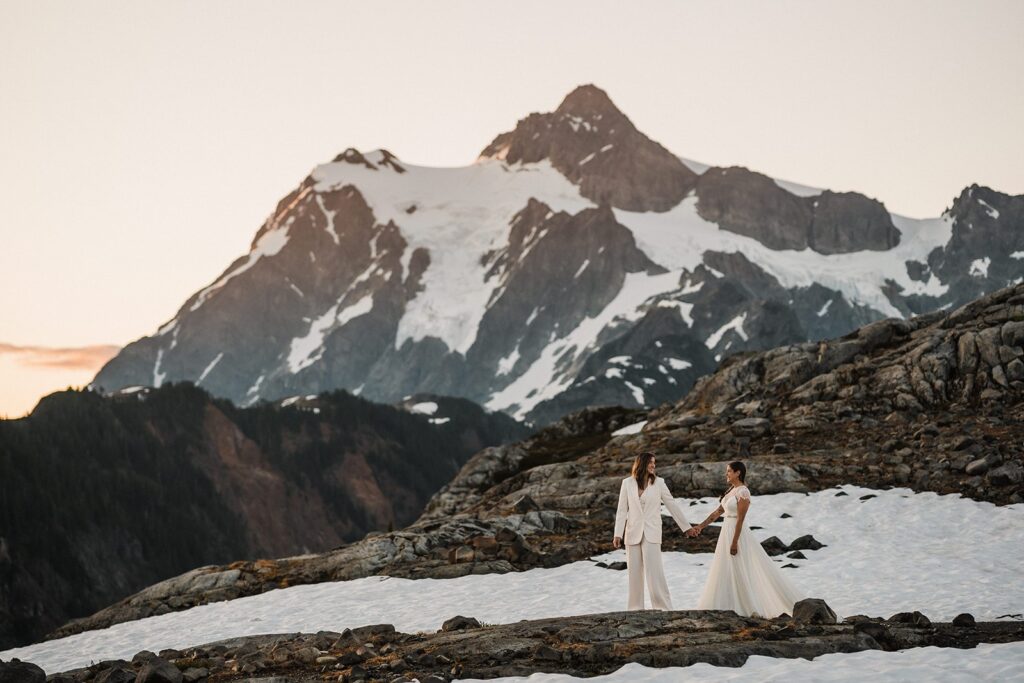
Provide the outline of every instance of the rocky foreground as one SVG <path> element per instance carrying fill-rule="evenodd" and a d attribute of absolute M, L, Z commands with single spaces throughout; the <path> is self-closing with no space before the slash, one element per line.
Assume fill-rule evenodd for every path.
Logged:
<path fill-rule="evenodd" d="M 683 401 L 646 412 L 611 408 L 586 410 L 562 421 L 524 442 L 482 450 L 433 498 L 417 522 L 397 532 L 370 534 L 363 540 L 324 554 L 205 567 L 153 586 L 90 617 L 64 626 L 58 636 L 291 585 L 380 575 L 445 578 L 475 573 L 509 572 L 582 560 L 609 550 L 618 484 L 636 453 L 647 449 L 658 454 L 658 469 L 676 496 L 703 497 L 721 493 L 725 463 L 740 457 L 748 463 L 748 483 L 754 495 L 821 490 L 842 483 L 952 493 L 1001 504 L 1024 501 L 1024 284 L 994 293 L 956 311 L 870 324 L 843 338 L 732 356 L 715 374 L 703 379 Z M 712 535 L 690 541 L 668 534 L 666 549 L 707 552 L 715 541 Z M 614 430 L 647 419 L 639 433 L 613 436 Z"/>
<path fill-rule="evenodd" d="M 456 678 L 486 678 L 529 675 L 536 672 L 557 672 L 580 676 L 607 674 L 630 662 L 655 667 L 686 666 L 701 662 L 719 666 L 741 667 L 751 655 L 791 658 L 877 649 L 890 651 L 927 646 L 970 648 L 980 643 L 1000 643 L 1024 640 L 1024 622 L 976 623 L 970 614 L 961 614 L 951 623 L 932 623 L 920 612 L 895 614 L 888 619 L 854 616 L 836 624 L 835 615 L 822 600 L 810 599 L 797 603 L 792 618 L 787 615 L 771 620 L 741 617 L 732 612 L 696 611 L 655 611 L 623 612 L 527 621 L 504 625 L 482 625 L 473 618 L 453 617 L 436 633 L 399 633 L 390 625 L 367 626 L 336 633 L 266 635 L 237 638 L 178 651 L 140 652 L 130 661 L 104 661 L 88 667 L 50 676 L 50 683 L 190 683 L 258 679 L 280 683 L 303 680 L 370 681 L 446 681 Z M 32 664 L 0 663 L 0 681 L 43 683 L 44 673 Z"/>

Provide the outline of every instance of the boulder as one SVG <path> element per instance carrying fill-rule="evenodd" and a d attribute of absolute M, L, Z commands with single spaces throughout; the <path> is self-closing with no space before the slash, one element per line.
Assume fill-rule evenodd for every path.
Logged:
<path fill-rule="evenodd" d="M 445 621 L 442 626 L 441 630 L 446 632 L 453 631 L 480 628 L 481 624 L 477 619 L 469 617 L 459 616 L 455 616 Z"/>
<path fill-rule="evenodd" d="M 182 683 L 182 673 L 176 666 L 165 660 L 158 657 L 154 657 L 143 665 L 135 679 L 136 683 Z"/>
<path fill-rule="evenodd" d="M 898 613 L 890 617 L 887 621 L 898 623 L 910 624 L 921 627 L 927 627 L 931 625 L 931 621 L 924 615 L 918 611 L 906 612 Z"/>
<path fill-rule="evenodd" d="M 973 628 L 976 624 L 975 618 L 969 613 L 960 613 L 953 619 L 952 624 L 957 627 L 968 628 Z"/>
<path fill-rule="evenodd" d="M 124 665 L 118 664 L 110 667 L 98 672 L 93 680 L 96 683 L 135 683 L 137 675 L 136 672 L 130 668 L 125 663 Z"/>
<path fill-rule="evenodd" d="M 753 417 L 738 420 L 732 423 L 731 429 L 733 433 L 739 436 L 757 437 L 766 434 L 770 431 L 771 422 L 767 418 Z"/>
<path fill-rule="evenodd" d="M 972 476 L 985 474 L 993 464 L 990 454 L 972 461 L 965 466 L 965 473 Z"/>
<path fill-rule="evenodd" d="M 779 555 L 786 552 L 789 549 L 777 536 L 773 536 L 761 542 L 761 544 L 767 554 L 771 556 Z"/>
<path fill-rule="evenodd" d="M 813 536 L 808 534 L 797 538 L 788 546 L 788 550 L 816 550 L 826 546 L 825 545 L 817 541 Z"/>
<path fill-rule="evenodd" d="M 204 667 L 189 667 L 183 672 L 182 677 L 183 683 L 197 683 L 205 679 L 209 676 L 209 670 Z"/>
<path fill-rule="evenodd" d="M 1007 463 L 989 472 L 988 477 L 992 485 L 997 486 L 1003 486 L 1020 484 L 1024 479 L 1024 468 L 1018 462 L 1007 462 Z"/>
<path fill-rule="evenodd" d="M 46 675 L 42 668 L 30 662 L 24 662 L 16 658 L 8 662 L 0 661 L 0 683 L 45 683 L 46 679 Z"/>
<path fill-rule="evenodd" d="M 808 598 L 795 603 L 793 610 L 793 619 L 798 622 L 813 624 L 833 624 L 837 623 L 836 614 L 827 604 L 824 600 L 817 598 Z"/>

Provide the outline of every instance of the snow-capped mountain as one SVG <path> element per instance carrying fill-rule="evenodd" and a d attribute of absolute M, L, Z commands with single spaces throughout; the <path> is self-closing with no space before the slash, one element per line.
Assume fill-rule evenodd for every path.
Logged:
<path fill-rule="evenodd" d="M 859 194 L 802 187 L 741 168 L 709 167 L 679 158 L 638 131 L 600 88 L 581 85 L 551 114 L 531 114 L 486 147 L 475 164 L 457 169 L 406 165 L 384 149 L 364 154 L 351 148 L 313 171 L 280 202 L 253 239 L 251 248 L 153 334 L 128 345 L 99 372 L 92 385 L 106 389 L 187 379 L 242 404 L 339 388 L 386 403 L 421 392 L 464 397 L 536 423 L 545 423 L 582 406 L 609 403 L 640 407 L 678 398 L 729 353 L 840 335 L 872 320 L 958 305 L 1024 276 L 1024 198 L 972 185 L 938 218 L 918 220 L 892 214 L 879 202 Z"/>

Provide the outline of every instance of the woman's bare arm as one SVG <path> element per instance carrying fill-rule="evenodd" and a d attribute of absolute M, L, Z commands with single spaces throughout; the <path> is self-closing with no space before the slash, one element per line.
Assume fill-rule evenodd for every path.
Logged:
<path fill-rule="evenodd" d="M 711 523 L 719 518 L 724 513 L 724 509 L 722 505 L 719 505 L 706 519 L 697 526 L 700 531 L 701 531 L 705 528 Z"/>
<path fill-rule="evenodd" d="M 735 555 L 738 551 L 738 540 L 742 530 L 746 513 L 750 506 L 750 502 L 749 498 L 737 497 L 737 522 L 735 527 L 735 531 L 731 547 L 731 554 Z"/>

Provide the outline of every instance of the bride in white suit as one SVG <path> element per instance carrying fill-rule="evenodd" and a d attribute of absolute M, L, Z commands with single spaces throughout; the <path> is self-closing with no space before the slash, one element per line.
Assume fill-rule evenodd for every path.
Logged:
<path fill-rule="evenodd" d="M 687 520 L 662 478 L 655 475 L 656 458 L 651 452 L 638 454 L 633 464 L 631 476 L 622 480 L 614 528 L 613 547 L 618 549 L 625 540 L 629 586 L 627 610 L 644 610 L 644 583 L 646 578 L 653 609 L 672 610 L 670 594 L 664 574 L 660 549 L 662 537 L 661 507 L 663 503 L 680 528 L 689 536 L 697 536 L 697 530 Z"/>

